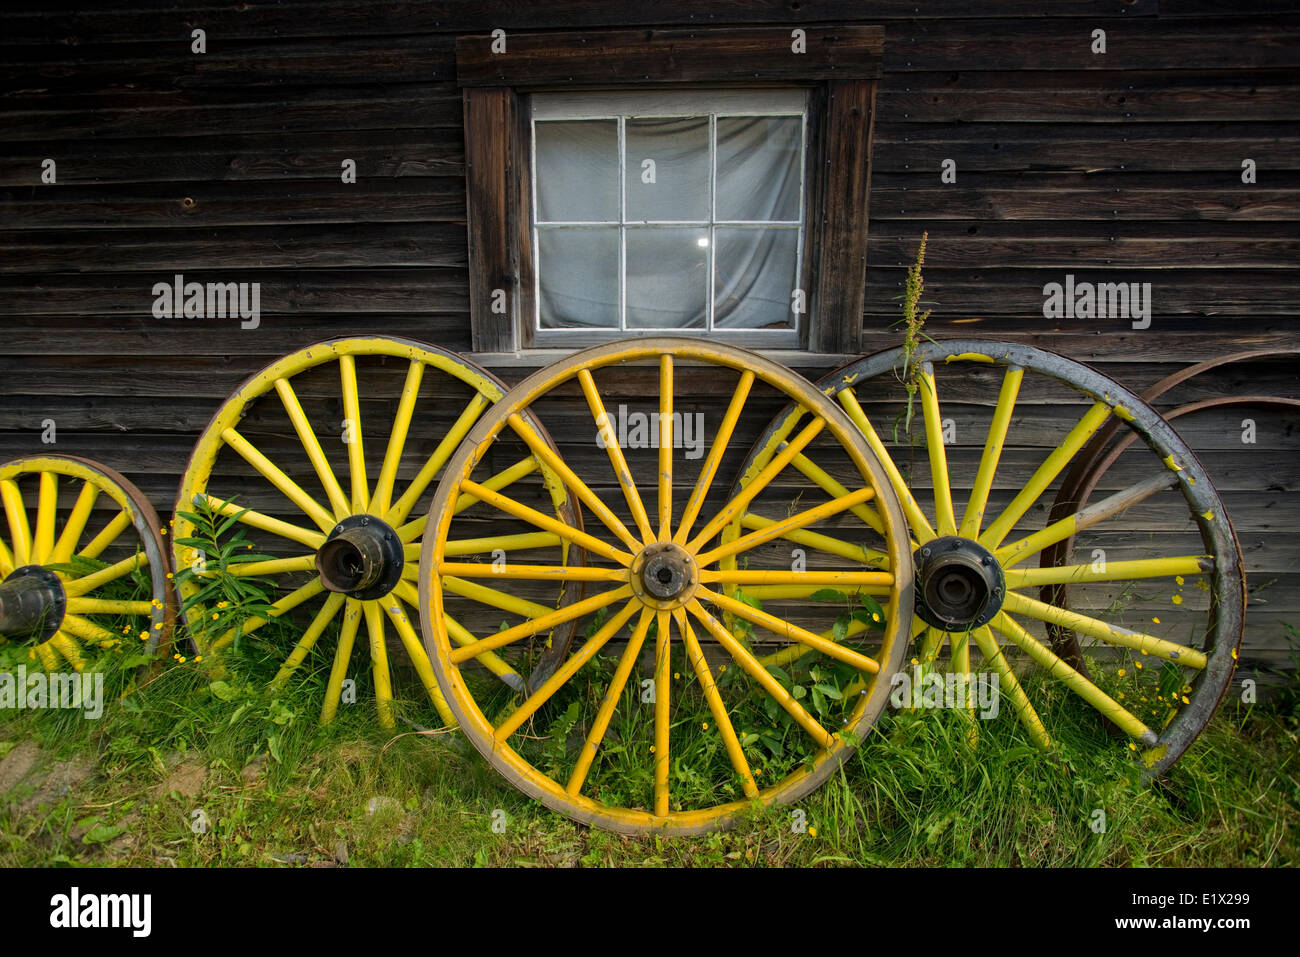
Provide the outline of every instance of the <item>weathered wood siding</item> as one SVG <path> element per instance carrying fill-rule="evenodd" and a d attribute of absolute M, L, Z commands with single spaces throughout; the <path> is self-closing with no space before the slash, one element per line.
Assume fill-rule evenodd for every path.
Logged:
<path fill-rule="evenodd" d="M 895 345 L 900 280 L 922 230 L 929 230 L 928 297 L 936 302 L 930 333 L 1026 339 L 1096 366 L 1138 389 L 1191 362 L 1246 348 L 1300 348 L 1300 6 L 1257 2 L 1248 16 L 1226 0 L 1129 0 L 923 4 L 893 0 L 582 2 L 174 2 L 139 0 L 85 13 L 72 0 L 44 0 L 0 12 L 0 286 L 0 458 L 38 451 L 44 419 L 58 423 L 57 451 L 94 457 L 134 478 L 166 515 L 196 433 L 235 384 L 272 358 L 322 338 L 359 332 L 405 336 L 469 350 L 462 108 L 454 74 L 456 35 L 494 30 L 859 22 L 885 26 L 885 70 L 876 101 L 864 331 L 870 347 Z M 1249 622 L 1249 660 L 1284 661 L 1283 622 L 1300 623 L 1300 440 L 1294 416 L 1258 413 L 1259 443 L 1242 445 L 1237 414 L 1219 413 L 1186 428 L 1229 503 L 1258 593 Z M 241 332 L 236 321 L 154 320 L 150 287 L 180 272 L 188 279 L 261 282 L 261 328 Z M 1072 272 L 1077 280 L 1152 282 L 1152 327 L 1135 331 L 1127 320 L 1044 320 L 1043 286 Z M 1295 361 L 1270 361 L 1209 373 L 1175 395 L 1179 400 L 1245 391 L 1300 396 Z M 57 185 L 41 184 L 43 159 L 57 161 Z M 356 185 L 340 182 L 343 159 L 357 161 Z M 206 30 L 207 53 L 191 53 L 191 30 Z M 956 161 L 957 182 L 940 183 L 942 160 Z M 1106 30 L 1106 53 L 1090 52 L 1093 30 Z M 1242 183 L 1242 160 L 1256 162 L 1257 182 Z M 515 382 L 524 369 L 505 366 L 502 377 Z"/>

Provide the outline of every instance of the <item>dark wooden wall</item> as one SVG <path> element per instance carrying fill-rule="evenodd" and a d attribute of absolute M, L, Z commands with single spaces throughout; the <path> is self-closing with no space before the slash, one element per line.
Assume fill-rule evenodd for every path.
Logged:
<path fill-rule="evenodd" d="M 1222 0 L 1000 0 L 948 3 L 830 0 L 411 3 L 133 0 L 84 13 L 72 0 L 44 0 L 0 12 L 0 459 L 40 450 L 41 421 L 57 421 L 58 451 L 95 457 L 135 478 L 166 515 L 196 433 L 235 384 L 272 358 L 322 338 L 361 331 L 430 340 L 455 350 L 469 350 L 462 112 L 454 74 L 455 36 L 493 30 L 744 23 L 809 24 L 850 20 L 885 25 L 885 76 L 879 83 L 873 159 L 865 327 L 870 347 L 894 345 L 901 278 L 922 230 L 929 230 L 928 297 L 936 302 L 930 333 L 1024 339 L 1090 363 L 1139 389 L 1188 363 L 1247 348 L 1300 348 L 1300 5 Z M 1256 660 L 1282 661 L 1282 621 L 1300 625 L 1300 441 L 1294 417 L 1260 415 L 1260 443 L 1244 447 L 1227 417 L 1195 429 L 1193 441 L 1229 498 L 1255 584 L 1271 583 L 1252 608 L 1250 646 Z M 150 286 L 180 271 L 190 280 L 260 281 L 263 317 L 258 331 L 240 331 L 235 322 L 152 319 Z M 1134 331 L 1127 320 L 1044 320 L 1042 287 L 1072 272 L 1079 280 L 1152 282 L 1155 307 L 1151 329 Z M 1264 391 L 1300 397 L 1294 362 L 1272 361 L 1210 374 L 1180 396 Z M 57 185 L 40 184 L 42 159 L 56 159 Z M 357 161 L 357 184 L 339 181 L 343 158 Z M 207 53 L 190 52 L 192 29 L 207 31 Z M 957 183 L 940 183 L 942 160 L 956 160 Z M 1107 53 L 1090 52 L 1092 30 L 1106 30 Z M 1257 183 L 1242 184 L 1244 158 L 1256 161 Z"/>

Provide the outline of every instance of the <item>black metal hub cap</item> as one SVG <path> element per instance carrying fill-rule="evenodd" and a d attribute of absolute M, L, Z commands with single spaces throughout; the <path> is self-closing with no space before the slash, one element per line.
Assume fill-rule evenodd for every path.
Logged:
<path fill-rule="evenodd" d="M 697 569 L 694 559 L 686 550 L 670 542 L 659 542 L 647 546 L 633 561 L 630 580 L 634 593 L 646 603 L 654 607 L 667 610 L 683 606 L 694 594 L 698 581 Z"/>
<path fill-rule="evenodd" d="M 1001 566 L 991 552 L 974 540 L 953 536 L 935 538 L 914 552 L 917 583 L 915 613 L 929 624 L 946 631 L 962 631 L 987 624 L 1001 608 L 1005 594 L 1005 580 Z"/>
<path fill-rule="evenodd" d="M 25 639 L 40 642 L 46 641 L 58 631 L 66 615 L 67 599 L 63 586 L 57 575 L 38 565 L 27 565 L 15 569 L 0 585 L 0 635 L 15 639 Z"/>
<path fill-rule="evenodd" d="M 335 527 L 316 553 L 315 565 L 325 589 L 361 600 L 371 600 L 383 597 L 400 581 L 404 562 L 403 546 L 397 534 L 391 526 L 375 516 L 360 515 L 346 518 Z"/>

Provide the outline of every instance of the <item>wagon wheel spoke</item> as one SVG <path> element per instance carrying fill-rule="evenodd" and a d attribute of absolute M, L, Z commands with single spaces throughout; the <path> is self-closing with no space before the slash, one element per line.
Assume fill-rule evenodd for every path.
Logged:
<path fill-rule="evenodd" d="M 980 542 L 990 548 L 996 548 L 1011 530 L 1060 474 L 1111 414 L 1111 406 L 1098 400 L 1071 430 L 1060 445 L 1051 452 L 1025 483 L 1012 501 L 978 538 Z"/>
<path fill-rule="evenodd" d="M 1005 567 L 1009 568 L 1055 544 L 1064 541 L 1079 532 L 1093 527 L 1146 500 L 1155 494 L 1177 487 L 1178 477 L 1173 472 L 1157 475 L 1133 484 L 1128 488 L 1064 517 L 1041 530 L 997 549 L 996 554 Z"/>
<path fill-rule="evenodd" d="M 889 689 L 876 676 L 898 666 L 909 622 L 897 613 L 911 574 L 905 525 L 881 466 L 835 404 L 767 360 L 740 350 L 690 340 L 648 339 L 590 349 L 524 380 L 483 416 L 475 430 L 478 446 L 460 448 L 448 463 L 433 498 L 420 574 L 422 619 L 433 669 L 457 721 L 480 753 L 525 792 L 578 819 L 628 833 L 655 830 L 690 833 L 726 824 L 748 800 L 788 800 L 815 787 L 882 710 Z M 562 526 L 512 493 L 489 489 L 479 473 L 522 443 L 597 520 L 582 529 Z M 801 419 L 738 484 L 727 487 L 740 454 L 733 441 L 744 411 L 758 390 L 795 401 Z M 547 645 L 549 630 L 573 620 L 585 637 L 521 698 L 504 704 L 473 661 L 491 652 L 516 668 Z M 705 451 L 705 436 L 677 399 L 679 385 L 702 364 L 727 375 L 724 404 Z M 600 454 L 588 456 L 578 436 L 557 447 L 540 448 L 534 431 L 552 406 L 580 389 Z M 518 536 L 545 534 L 593 560 L 590 565 L 480 556 Z M 521 523 L 537 532 L 474 534 L 455 508 L 467 495 L 481 505 L 473 520 Z M 531 600 L 529 589 L 549 580 L 586 588 L 585 595 L 559 610 Z M 727 757 L 726 765 L 691 776 L 692 740 L 703 734 Z M 841 624 L 821 594 L 827 591 L 886 613 Z M 828 545 L 799 556 L 797 568 L 771 567 L 773 545 L 802 541 Z M 770 750 L 780 721 L 796 730 L 801 742 L 789 753 Z M 793 684 L 785 668 L 796 660 L 818 673 L 815 690 Z M 791 503 L 792 486 L 827 500 L 797 506 Z M 617 407 L 622 423 L 611 418 L 611 392 L 636 398 Z M 578 728 L 584 741 L 575 753 L 562 746 Z M 813 443 L 835 471 L 813 465 Z M 862 693 L 847 697 L 840 690 L 855 682 Z M 802 471 L 815 471 L 821 482 L 806 483 Z"/>
<path fill-rule="evenodd" d="M 979 463 L 978 469 L 958 533 L 964 538 L 977 538 L 981 529 L 989 496 L 1011 423 L 1011 419 L 1024 375 L 1024 370 L 1018 366 L 1010 365 L 1006 369 Z"/>
<path fill-rule="evenodd" d="M 410 519 L 467 433 L 504 390 L 494 378 L 457 355 L 431 346 L 397 339 L 359 338 L 323 342 L 283 357 L 243 384 L 219 409 L 198 442 L 182 482 L 173 548 L 183 568 L 178 587 L 200 652 L 213 656 L 230 648 L 239 637 L 261 631 L 264 639 L 283 646 L 274 684 L 281 685 L 300 672 L 312 654 L 332 659 L 320 715 L 328 721 L 337 713 L 362 621 L 369 652 L 368 677 L 381 726 L 392 727 L 397 703 L 393 698 L 393 673 L 408 661 L 445 724 L 450 719 L 421 639 L 401 601 L 419 605 L 414 588 L 425 518 Z M 198 560 L 205 558 L 195 540 L 244 535 L 250 555 L 237 554 L 225 573 L 267 594 L 268 610 L 254 614 L 199 591 L 219 578 Z M 526 555 L 534 549 L 566 551 L 568 540 L 550 530 L 464 541 L 456 552 L 473 575 L 474 556 L 500 548 Z M 483 483 L 494 495 L 545 467 L 533 453 Z M 290 640 L 266 625 L 285 616 L 300 618 L 306 631 Z M 575 518 L 560 494 L 552 494 L 552 523 L 565 530 Z M 517 672 L 486 654 L 481 662 L 509 683 L 524 685 Z M 401 660 L 390 661 L 386 640 L 396 635 Z M 550 438 L 540 432 L 533 437 L 538 448 L 548 448 Z M 476 500 L 467 495 L 456 507 L 467 510 Z M 383 452 L 377 462 L 367 459 L 367 441 L 374 453 Z M 556 631 L 555 642 L 560 647 L 568 637 Z M 339 430 L 317 431 L 326 421 Z M 190 515 L 198 511 L 207 531 Z M 528 559 L 512 565 L 542 565 Z"/>
<path fill-rule="evenodd" d="M 654 612 L 648 608 L 643 608 L 638 624 L 633 631 L 616 669 L 603 695 L 599 708 L 576 761 L 574 769 L 565 787 L 566 795 L 577 796 L 581 791 L 637 659 L 650 625 L 654 618 Z"/>
<path fill-rule="evenodd" d="M 393 524 L 400 524 L 405 521 L 451 455 L 490 402 L 480 394 L 476 394 L 469 402 L 404 492 L 399 500 L 389 510 L 387 520 Z M 529 458 L 527 472 L 536 469 L 536 463 Z M 423 516 L 419 522 L 419 531 L 423 530 Z M 490 488 L 497 489 L 490 483 L 484 483 Z M 403 536 L 403 541 L 413 540 Z"/>
<path fill-rule="evenodd" d="M 147 657 L 170 645 L 175 610 L 158 517 L 136 486 L 112 470 L 91 461 L 65 456 L 43 456 L 16 460 L 0 466 L 0 490 L 8 530 L 0 540 L 0 636 L 28 646 L 29 657 L 51 672 L 67 665 L 80 672 L 103 654 L 144 653 Z M 91 522 L 104 524 L 88 543 L 81 544 Z"/>
<path fill-rule="evenodd" d="M 740 779 L 746 797 L 758 797 L 759 790 L 721 695 L 718 690 L 714 675 L 705 657 L 704 653 L 685 613 L 679 609 L 673 615 L 685 645 L 688 659 L 703 691 L 716 727 L 733 768 Z"/>
<path fill-rule="evenodd" d="M 1100 689 L 1090 680 L 1071 667 L 1028 633 L 1020 624 L 1003 611 L 993 621 L 993 627 L 1013 642 L 1045 669 L 1057 680 L 1132 737 L 1148 745 L 1156 744 L 1157 736 L 1154 732 L 1115 700 Z"/>

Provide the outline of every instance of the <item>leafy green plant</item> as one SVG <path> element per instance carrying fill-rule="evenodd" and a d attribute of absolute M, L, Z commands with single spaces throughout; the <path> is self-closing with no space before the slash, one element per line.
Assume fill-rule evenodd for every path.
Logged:
<path fill-rule="evenodd" d="M 245 624 L 252 618 L 265 617 L 271 613 L 275 586 L 272 581 L 254 576 L 234 574 L 232 570 L 238 566 L 272 559 L 270 555 L 256 553 L 239 521 L 246 509 L 227 516 L 205 502 L 200 502 L 194 512 L 178 511 L 178 515 L 193 525 L 194 535 L 177 539 L 177 543 L 193 550 L 196 559 L 176 576 L 184 597 L 181 608 L 200 647 L 233 630 L 237 647 Z M 193 613 L 201 609 L 203 618 Z"/>

